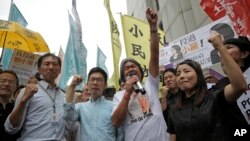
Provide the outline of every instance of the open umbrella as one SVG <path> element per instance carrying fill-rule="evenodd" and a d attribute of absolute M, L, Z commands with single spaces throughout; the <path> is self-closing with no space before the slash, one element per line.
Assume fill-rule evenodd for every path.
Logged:
<path fill-rule="evenodd" d="M 43 38 L 39 33 L 28 29 L 24 27 L 20 24 L 16 22 L 11 21 L 0 20 L 0 47 L 4 48 L 9 48 L 22 50 L 30 52 L 50 52 L 47 44 Z M 1 62 L 1 58 L 2 58 L 1 56 L 0 60 Z"/>

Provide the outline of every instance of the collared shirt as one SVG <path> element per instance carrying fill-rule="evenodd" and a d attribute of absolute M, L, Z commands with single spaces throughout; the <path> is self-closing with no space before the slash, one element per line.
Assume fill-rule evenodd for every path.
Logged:
<path fill-rule="evenodd" d="M 102 96 L 103 97 L 101 97 L 95 101 L 92 99 L 86 102 L 80 103 L 75 104 L 75 103 L 64 104 L 64 109 L 65 109 L 64 113 L 64 117 L 66 120 L 79 121 L 80 123 L 80 139 L 86 141 L 115 141 L 116 137 L 115 133 L 116 129 L 112 126 L 111 115 L 113 106 L 112 102 L 107 100 Z"/>
<path fill-rule="evenodd" d="M 38 92 L 35 94 L 33 96 L 27 103 L 25 107 L 23 115 L 21 125 L 15 128 L 10 124 L 9 117 L 8 117 L 5 123 L 5 130 L 11 133 L 15 133 L 22 128 L 22 136 L 18 140 L 23 141 L 21 140 L 30 141 L 53 140 L 63 140 L 64 130 L 65 124 L 63 118 L 63 105 L 65 98 L 65 94 L 60 91 L 58 87 L 55 88 L 51 88 L 48 83 L 44 81 L 40 81 L 38 85 Z M 53 112 L 53 102 L 49 96 L 50 94 L 53 99 L 56 95 L 55 102 L 57 121 L 57 123 L 53 123 L 51 119 L 51 116 Z M 17 99 L 15 107 L 17 105 L 18 105 L 23 95 L 25 90 L 22 90 L 19 95 Z"/>

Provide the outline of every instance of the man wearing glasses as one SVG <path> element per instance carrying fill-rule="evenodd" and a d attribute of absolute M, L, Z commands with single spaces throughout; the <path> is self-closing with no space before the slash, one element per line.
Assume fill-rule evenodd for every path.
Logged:
<path fill-rule="evenodd" d="M 82 80 L 81 76 L 74 76 L 72 81 L 69 85 L 66 91 L 66 98 L 67 104 L 64 104 L 64 119 L 72 121 L 80 121 L 80 140 L 107 141 L 116 141 L 117 136 L 116 129 L 112 126 L 111 115 L 113 107 L 112 102 L 105 99 L 103 95 L 103 91 L 107 86 L 107 73 L 102 69 L 98 67 L 93 67 L 90 71 L 88 75 L 88 80 L 86 84 L 90 93 L 91 97 L 89 101 L 80 103 L 76 103 L 74 100 L 74 91 L 76 86 L 80 84 Z M 119 131 L 118 136 L 122 136 Z"/>
<path fill-rule="evenodd" d="M 0 136 L 1 140 L 6 141 L 16 141 L 17 137 L 20 136 L 20 133 L 18 133 L 14 135 L 9 134 L 5 132 L 4 123 L 6 119 L 13 109 L 14 107 L 14 101 L 11 100 L 11 98 L 15 91 L 18 86 L 18 78 L 15 72 L 7 70 L 0 72 Z"/>

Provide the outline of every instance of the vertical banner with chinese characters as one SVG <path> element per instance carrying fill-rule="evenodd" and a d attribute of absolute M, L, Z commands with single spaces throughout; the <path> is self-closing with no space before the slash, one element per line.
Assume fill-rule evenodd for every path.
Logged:
<path fill-rule="evenodd" d="M 27 84 L 28 81 L 30 77 L 36 75 L 34 74 L 38 71 L 37 68 L 37 62 L 40 55 L 34 54 L 33 53 L 15 49 L 13 53 L 9 67 L 9 69 L 15 71 L 19 79 L 20 84 Z"/>
<path fill-rule="evenodd" d="M 110 25 L 111 37 L 111 41 L 113 56 L 114 71 L 112 76 L 108 83 L 109 83 L 109 85 L 114 85 L 117 91 L 119 87 L 119 62 L 121 54 L 121 46 L 119 33 L 120 34 L 117 26 L 116 21 L 115 21 L 110 8 L 110 4 L 109 0 L 104 0 L 104 4 L 107 10 L 109 17 Z M 113 84 L 110 84 L 111 82 Z"/>
<path fill-rule="evenodd" d="M 122 23 L 124 38 L 126 53 L 127 57 L 132 58 L 136 60 L 142 65 L 144 72 L 144 81 L 148 74 L 148 69 L 150 53 L 150 29 L 148 23 L 141 20 L 135 18 L 131 16 L 125 15 L 121 15 Z M 158 31 L 160 35 L 160 48 L 163 47 L 164 43 L 164 37 L 165 35 L 163 31 L 158 30 Z"/>

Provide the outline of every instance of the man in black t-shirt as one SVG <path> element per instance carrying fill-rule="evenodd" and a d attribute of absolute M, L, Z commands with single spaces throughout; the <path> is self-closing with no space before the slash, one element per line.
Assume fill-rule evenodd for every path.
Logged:
<path fill-rule="evenodd" d="M 18 86 L 18 79 L 16 74 L 12 71 L 5 70 L 5 71 L 0 72 L 0 137 L 1 141 L 16 141 L 16 139 L 20 136 L 20 132 L 16 133 L 18 134 L 11 135 L 5 132 L 4 123 L 9 114 L 11 113 L 14 107 L 14 101 L 11 100 L 12 96 L 17 88 Z"/>

